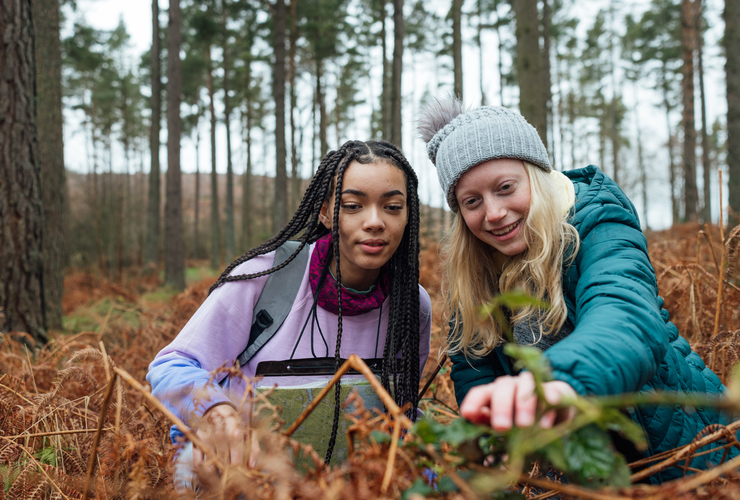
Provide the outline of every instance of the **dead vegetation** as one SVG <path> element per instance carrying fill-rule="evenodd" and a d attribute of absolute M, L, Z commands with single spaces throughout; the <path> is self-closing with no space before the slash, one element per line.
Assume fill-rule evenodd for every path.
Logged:
<path fill-rule="evenodd" d="M 144 301 L 140 296 L 157 288 L 156 279 L 133 280 L 122 287 L 83 273 L 66 278 L 64 313 L 68 317 L 85 308 L 95 327 L 80 327 L 75 334 L 52 334 L 52 339 L 41 351 L 29 352 L 13 333 L 0 339 L 0 499 L 60 498 L 141 499 L 174 497 L 172 479 L 174 450 L 169 439 L 170 420 L 150 402 L 149 395 L 120 377 L 127 373 L 133 381 L 143 382 L 150 360 L 172 339 L 205 298 L 210 279 L 195 285 L 164 304 Z M 434 498 L 477 498 L 447 455 L 455 450 L 397 446 L 400 427 L 392 414 L 377 415 L 360 409 L 351 416 L 356 445 L 347 462 L 327 469 L 313 450 L 277 432 L 278 410 L 264 405 L 260 411 L 269 417 L 259 429 L 262 456 L 259 469 L 226 468 L 217 498 L 305 499 L 342 498 L 354 499 L 398 498 L 429 471 L 429 464 L 441 471 L 436 484 L 447 478 L 456 491 L 436 491 Z M 740 289 L 738 285 L 740 229 L 736 228 L 723 237 L 719 228 L 711 227 L 701 231 L 697 225 L 685 225 L 650 236 L 650 250 L 665 305 L 682 334 L 725 382 L 740 356 Z M 522 476 L 519 491 L 529 499 L 546 498 L 556 493 L 561 498 L 740 498 L 740 471 L 736 459 L 715 469 L 657 487 L 638 485 L 618 491 L 591 491 L 576 486 L 551 484 L 537 468 Z M 436 357 L 444 342 L 439 285 L 439 257 L 435 246 L 429 246 L 422 256 L 421 281 L 429 292 L 434 306 L 433 349 L 423 380 L 436 368 Z M 425 395 L 421 407 L 438 421 L 449 422 L 457 418 L 453 389 L 445 367 Z M 314 467 L 303 475 L 292 466 L 291 452 L 313 457 Z M 722 429 L 713 429 L 707 440 L 724 439 Z"/>

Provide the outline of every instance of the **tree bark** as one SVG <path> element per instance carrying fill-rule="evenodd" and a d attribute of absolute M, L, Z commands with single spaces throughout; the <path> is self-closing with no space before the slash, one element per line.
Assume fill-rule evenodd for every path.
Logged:
<path fill-rule="evenodd" d="M 730 209 L 736 216 L 740 216 L 740 49 L 740 2 L 728 0 L 725 4 L 723 16 L 725 23 L 724 43 L 726 58 L 726 77 L 728 110 L 727 117 L 727 153 L 729 204 Z"/>
<path fill-rule="evenodd" d="M 394 10 L 394 45 L 392 75 L 391 130 L 391 142 L 395 144 L 400 150 L 402 148 L 402 82 L 404 33 L 403 0 L 393 0 Z"/>
<path fill-rule="evenodd" d="M 706 107 L 706 103 L 704 81 L 703 56 L 703 0 L 695 0 L 696 13 L 695 14 L 695 34 L 697 58 L 697 63 L 701 111 L 701 121 L 702 133 L 701 137 L 702 151 L 703 199 L 701 214 L 701 218 L 704 223 L 711 223 L 711 168 L 709 138 L 707 127 Z"/>
<path fill-rule="evenodd" d="M 275 196 L 273 219 L 273 232 L 277 233 L 288 222 L 287 199 L 286 145 L 285 130 L 285 64 L 286 54 L 285 43 L 286 21 L 286 9 L 284 0 L 276 0 L 274 7 L 274 43 L 273 94 L 275 102 L 275 137 L 276 159 Z"/>
<path fill-rule="evenodd" d="M 150 68 L 151 72 L 151 96 L 150 100 L 151 114 L 150 138 L 151 158 L 148 192 L 145 261 L 146 265 L 156 265 L 159 261 L 159 246 L 161 227 L 160 206 L 161 208 L 160 163 L 159 159 L 161 120 L 161 70 L 160 61 L 161 53 L 158 0 L 152 0 L 152 43 Z"/>
<path fill-rule="evenodd" d="M 319 112 L 319 129 L 320 151 L 320 157 L 322 158 L 327 154 L 328 150 L 327 130 L 328 128 L 327 120 L 326 99 L 324 95 L 323 85 L 322 81 L 323 77 L 323 60 L 316 58 L 316 96 Z"/>
<path fill-rule="evenodd" d="M 231 135 L 230 119 L 232 110 L 231 106 L 229 81 L 230 65 L 227 26 L 226 28 L 228 0 L 223 0 L 222 5 L 222 19 L 223 41 L 222 45 L 223 57 L 223 67 L 224 73 L 223 80 L 226 138 L 227 148 L 226 199 L 225 210 L 226 214 L 225 241 L 225 261 L 231 262 L 235 254 L 236 249 L 235 242 L 234 199 L 234 180 L 232 160 Z"/>
<path fill-rule="evenodd" d="M 698 194 L 696 178 L 696 138 L 694 100 L 694 18 L 695 10 L 692 0 L 682 0 L 682 37 L 681 42 L 683 63 L 682 68 L 682 87 L 683 105 L 682 122 L 684 134 L 683 152 L 684 160 L 685 195 L 685 220 L 690 221 L 696 221 L 698 216 Z"/>
<path fill-rule="evenodd" d="M 199 243 L 200 245 L 199 228 L 200 212 L 199 208 L 200 194 L 200 163 L 199 159 L 200 143 L 199 118 L 195 126 L 196 169 L 195 180 L 195 193 L 194 216 L 193 254 L 194 259 L 199 259 Z"/>
<path fill-rule="evenodd" d="M 62 322 L 63 269 L 65 264 L 64 249 L 64 234 L 67 193 L 64 162 L 62 105 L 60 23 L 59 0 L 33 0 L 33 17 L 35 40 L 35 64 L 36 74 L 38 135 L 41 193 L 45 227 L 43 243 L 44 263 L 44 286 L 47 327 L 60 330 Z"/>
<path fill-rule="evenodd" d="M 251 155 L 252 143 L 251 139 L 252 117 L 252 103 L 247 90 L 246 109 L 246 128 L 245 132 L 246 138 L 246 166 L 243 181 L 242 210 L 242 241 L 243 251 L 252 248 L 253 234 L 253 220 L 254 214 L 252 196 L 252 168 Z M 250 90 L 251 84 L 251 59 L 245 60 L 245 88 Z"/>
<path fill-rule="evenodd" d="M 542 57 L 542 82 L 544 94 L 546 115 L 545 119 L 546 127 L 546 131 L 553 129 L 552 124 L 552 120 L 551 63 L 550 59 L 551 53 L 551 13 L 549 0 L 543 0 L 542 31 L 543 44 Z M 551 159 L 554 158 L 554 139 L 549 133 L 547 137 L 552 141 L 549 145 L 546 141 L 545 144 L 550 154 Z"/>
<path fill-rule="evenodd" d="M 46 342 L 45 305 L 42 242 L 44 227 L 41 195 L 36 110 L 33 24 L 30 0 L 0 3 L 0 33 L 2 37 L 2 49 L 0 55 L 0 127 L 0 263 L 0 332 L 27 332 L 37 344 Z"/>
<path fill-rule="evenodd" d="M 297 18 L 297 6 L 298 0 L 291 0 L 290 7 L 289 57 L 288 76 L 290 91 L 290 107 L 289 112 L 290 120 L 291 164 L 291 189 L 289 213 L 295 212 L 301 200 L 300 184 L 298 147 L 296 141 L 296 129 L 295 114 L 297 106 L 296 71 L 296 55 L 298 39 Z"/>
<path fill-rule="evenodd" d="M 185 288 L 184 260 L 184 250 L 182 228 L 182 213 L 180 155 L 180 143 L 182 127 L 180 112 L 180 108 L 182 88 L 182 70 L 180 56 L 182 36 L 182 22 L 180 4 L 180 0 L 170 0 L 169 15 L 169 23 L 167 36 L 168 44 L 168 62 L 167 69 L 168 87 L 167 92 L 168 164 L 166 188 L 165 217 L 165 283 L 179 291 Z"/>
<path fill-rule="evenodd" d="M 542 56 L 539 45 L 539 38 L 537 0 L 513 0 L 513 8 L 516 20 L 516 37 L 517 43 L 515 64 L 520 92 L 519 107 L 522 114 L 537 130 L 544 144 L 547 144 L 547 106 L 546 93 L 543 83 L 545 81 Z"/>
<path fill-rule="evenodd" d="M 211 268 L 216 269 L 221 267 L 220 250 L 220 240 L 221 242 L 218 191 L 218 177 L 216 169 L 216 127 L 215 104 L 215 93 L 210 45 L 206 51 L 207 75 L 207 82 L 209 97 L 210 129 L 211 163 Z"/>
<path fill-rule="evenodd" d="M 463 0 L 452 0 L 451 14 L 452 22 L 452 31 L 453 41 L 452 45 L 453 53 L 453 64 L 454 80 L 453 89 L 455 96 L 461 100 L 463 99 L 463 82 L 462 59 L 461 21 L 462 13 L 462 6 Z"/>

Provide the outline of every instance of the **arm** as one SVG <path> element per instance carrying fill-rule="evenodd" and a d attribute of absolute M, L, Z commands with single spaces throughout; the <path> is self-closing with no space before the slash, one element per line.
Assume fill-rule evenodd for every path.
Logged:
<path fill-rule="evenodd" d="M 581 236 L 581 247 L 564 285 L 565 293 L 569 295 L 575 305 L 576 326 L 574 332 L 545 352 L 553 368 L 554 377 L 570 384 L 578 393 L 602 395 L 637 391 L 654 376 L 667 351 L 669 340 L 665 323 L 661 316 L 657 296 L 657 280 L 647 254 L 647 244 L 631 204 L 615 184 L 611 183 L 613 187 L 607 188 L 600 184 L 589 188 L 590 199 L 579 201 L 573 223 Z M 604 183 L 612 182 L 604 177 Z"/>

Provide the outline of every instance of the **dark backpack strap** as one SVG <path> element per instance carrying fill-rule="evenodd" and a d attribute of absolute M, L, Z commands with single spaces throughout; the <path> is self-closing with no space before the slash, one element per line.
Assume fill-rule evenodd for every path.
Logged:
<path fill-rule="evenodd" d="M 267 280 L 253 311 L 253 321 L 250 332 L 249 340 L 245 349 L 237 358 L 239 366 L 244 366 L 272 337 L 287 317 L 293 305 L 303 278 L 308 260 L 310 246 L 306 245 L 291 263 L 285 267 L 269 275 Z M 286 261 L 296 250 L 301 243 L 297 241 L 288 241 L 276 250 L 273 266 L 276 266 Z"/>

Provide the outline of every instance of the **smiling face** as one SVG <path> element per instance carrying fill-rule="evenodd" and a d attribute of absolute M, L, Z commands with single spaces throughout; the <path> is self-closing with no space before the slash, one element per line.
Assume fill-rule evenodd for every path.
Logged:
<path fill-rule="evenodd" d="M 469 229 L 477 238 L 491 246 L 507 257 L 517 255 L 528 249 L 524 231 L 524 222 L 531 202 L 531 191 L 529 178 L 522 161 L 513 159 L 494 159 L 482 163 L 472 168 L 462 175 L 455 189 L 455 194 L 459 207 L 459 211 Z"/>
<path fill-rule="evenodd" d="M 354 160 L 345 171 L 343 178 L 338 230 L 341 273 L 341 279 L 344 286 L 360 290 L 365 290 L 375 283 L 381 267 L 392 257 L 401 242 L 408 219 L 407 192 L 405 175 L 402 170 L 382 160 L 364 165 Z M 332 229 L 335 194 L 322 206 L 320 220 L 327 228 Z M 335 261 L 331 267 L 336 272 Z"/>

